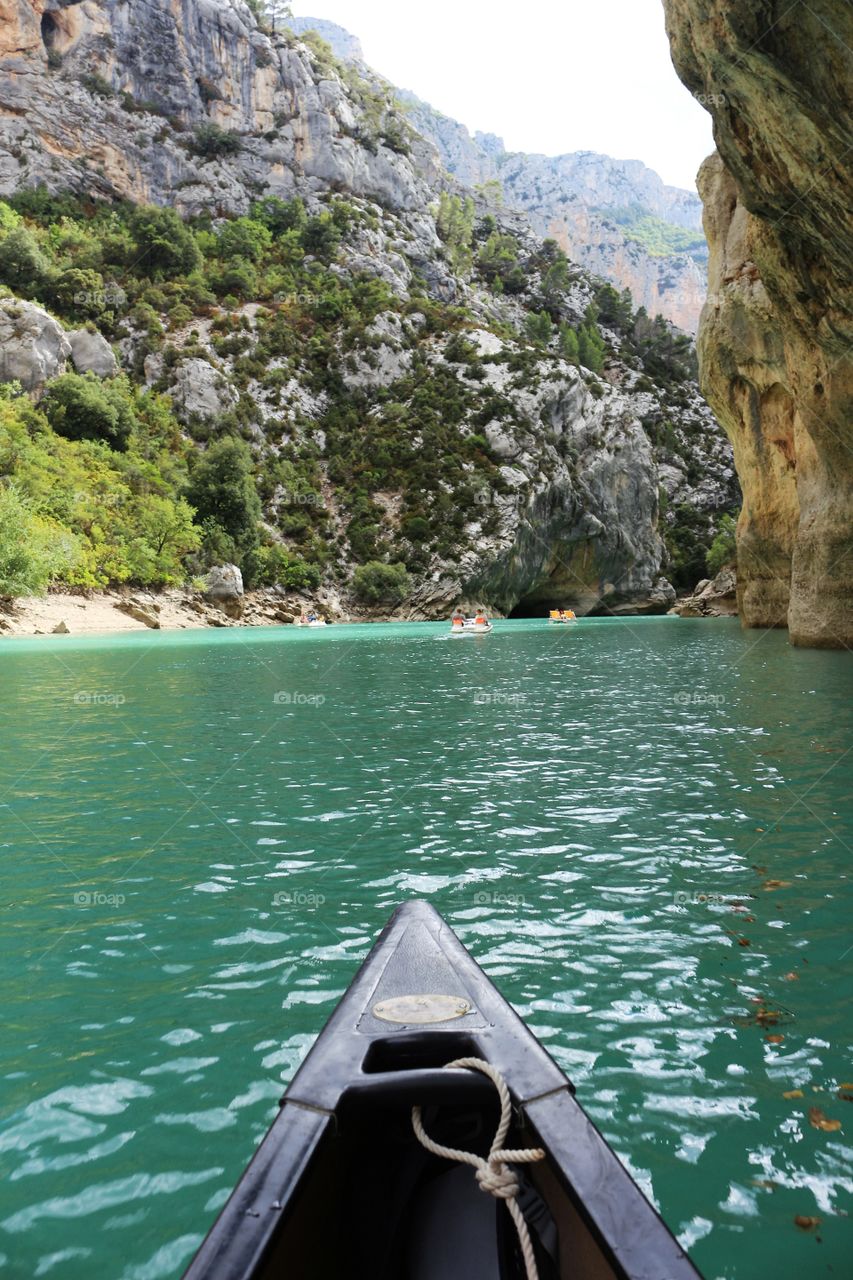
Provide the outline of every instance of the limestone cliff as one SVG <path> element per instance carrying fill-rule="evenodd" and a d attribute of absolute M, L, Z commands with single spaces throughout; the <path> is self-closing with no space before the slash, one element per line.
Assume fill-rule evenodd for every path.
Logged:
<path fill-rule="evenodd" d="M 665 185 L 659 176 L 638 160 L 619 160 L 587 150 L 554 157 L 507 151 L 502 139 L 493 134 L 477 132 L 472 136 L 468 129 L 407 90 L 396 89 L 397 97 L 405 104 L 410 121 L 421 135 L 433 142 L 448 173 L 467 187 L 497 182 L 507 203 L 524 212 L 540 235 L 554 238 L 571 258 L 621 289 L 630 289 L 636 307 L 644 306 L 650 315 L 660 314 L 693 335 L 706 292 L 707 249 L 701 231 L 701 206 L 697 194 Z M 307 17 L 290 20 L 289 25 L 300 34 L 312 28 L 329 41 L 338 58 L 365 65 L 359 42 L 346 29 L 320 19 Z M 667 247 L 666 239 L 683 242 L 684 248 Z"/>
<path fill-rule="evenodd" d="M 554 238 L 574 261 L 622 289 L 629 289 L 635 303 L 653 315 L 660 314 L 686 331 L 695 334 L 706 291 L 707 248 L 701 232 L 701 203 L 695 194 L 665 185 L 657 174 L 638 161 L 625 161 L 586 151 L 553 157 L 519 152 L 506 152 L 501 139 L 479 133 L 472 138 L 464 126 L 444 116 L 412 96 L 403 94 L 413 124 L 436 145 L 448 171 L 467 185 L 498 182 L 506 203 L 523 211 L 540 235 Z M 649 233 L 653 227 L 659 235 L 685 241 L 690 251 L 676 251 L 649 247 Z"/>
<path fill-rule="evenodd" d="M 71 0 L 0 0 L 9 10 L 0 31 L 0 192 L 12 192 L 22 185 L 46 184 L 50 189 L 87 189 L 100 196 L 171 204 L 188 213 L 214 208 L 224 213 L 245 212 L 253 189 L 291 196 L 301 180 L 318 190 L 336 186 L 399 208 L 425 206 L 439 166 L 433 148 L 413 132 L 405 151 L 373 146 L 371 137 L 358 135 L 356 97 L 288 32 L 263 33 L 242 0 L 182 0 L 174 5 L 158 0 Z M 213 155 L 196 147 L 195 130 L 212 124 L 234 135 L 233 152 Z M 375 127 L 380 130 L 394 111 L 390 98 L 378 108 Z"/>
<path fill-rule="evenodd" d="M 788 626 L 794 644 L 825 646 L 853 646 L 853 301 L 850 248 L 853 149 L 850 56 L 853 39 L 853 15 L 845 0 L 811 0 L 809 5 L 757 0 L 664 0 L 674 63 L 685 84 L 710 105 L 719 154 L 706 161 L 699 175 L 710 249 L 709 297 L 701 318 L 699 349 L 702 385 L 732 441 L 745 501 L 738 531 L 738 591 L 743 621 L 750 626 Z"/>
<path fill-rule="evenodd" d="M 264 536 L 278 547 L 308 547 L 307 523 L 329 589 L 346 594 L 358 559 L 405 560 L 415 588 L 406 609 L 429 617 L 467 594 L 508 612 L 528 601 L 539 611 L 549 599 L 590 610 L 667 608 L 671 550 L 698 519 L 706 536 L 737 498 L 728 446 L 697 390 L 677 335 L 647 331 L 645 353 L 628 326 L 603 327 L 601 357 L 585 368 L 560 341 L 585 326 L 597 284 L 576 268 L 554 287 L 545 284 L 553 259 L 526 219 L 509 209 L 495 211 L 443 172 L 436 149 L 401 115 L 387 87 L 336 61 L 322 42 L 262 30 L 241 0 L 89 0 L 58 6 L 54 0 L 0 0 L 6 6 L 0 79 L 0 194 L 43 185 L 52 193 L 75 192 L 96 222 L 94 199 L 173 206 L 200 220 L 196 248 L 204 278 L 183 281 L 180 306 L 120 256 L 97 260 L 111 264 L 97 295 L 84 293 L 86 316 L 53 283 L 76 266 L 60 227 L 33 219 L 29 231 L 51 259 L 28 298 L 58 310 L 67 333 L 43 310 L 0 297 L 8 344 L 0 376 L 20 380 L 35 397 L 69 357 L 91 369 L 104 353 L 76 337 L 82 320 L 104 327 L 128 376 L 169 399 L 177 420 L 200 451 L 225 422 L 251 442 L 263 502 Z M 233 221 L 265 196 L 293 197 L 320 235 L 309 250 L 299 238 L 288 261 L 277 240 L 231 261 L 217 247 Z M 495 233 L 515 263 L 513 291 L 504 293 L 478 264 Z M 440 225 L 440 194 L 460 211 L 473 209 L 468 229 Z M 299 462 L 311 502 L 276 478 Z"/>
<path fill-rule="evenodd" d="M 311 30 L 315 31 L 332 49 L 336 57 L 344 61 L 364 62 L 364 53 L 358 38 L 336 23 L 324 19 L 291 16 L 286 21 L 286 26 L 299 36 Z"/>

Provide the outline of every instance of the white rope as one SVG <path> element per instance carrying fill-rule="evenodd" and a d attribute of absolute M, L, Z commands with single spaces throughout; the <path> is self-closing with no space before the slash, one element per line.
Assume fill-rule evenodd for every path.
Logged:
<path fill-rule="evenodd" d="M 541 1149 L 504 1149 L 503 1144 L 508 1133 L 511 1117 L 511 1105 L 509 1091 L 501 1073 L 487 1061 L 472 1057 L 458 1059 L 446 1064 L 447 1068 L 461 1067 L 479 1071 L 490 1078 L 498 1090 L 501 1108 L 501 1118 L 488 1155 L 486 1159 L 472 1153 L 442 1146 L 432 1140 L 423 1128 L 420 1105 L 412 1108 L 412 1122 L 415 1134 L 422 1146 L 431 1153 L 444 1158 L 473 1166 L 476 1170 L 475 1177 L 480 1189 L 505 1202 L 516 1226 L 528 1280 L 538 1280 L 538 1271 L 526 1221 L 516 1201 L 519 1186 L 516 1172 L 507 1166 L 512 1164 L 531 1163 L 544 1159 L 546 1153 Z"/>

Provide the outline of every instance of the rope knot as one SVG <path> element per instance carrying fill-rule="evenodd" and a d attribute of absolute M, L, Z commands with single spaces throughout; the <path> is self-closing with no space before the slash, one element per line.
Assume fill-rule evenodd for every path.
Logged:
<path fill-rule="evenodd" d="M 545 1158 L 543 1149 L 504 1149 L 503 1145 L 509 1131 L 511 1116 L 511 1105 L 509 1091 L 501 1073 L 487 1061 L 471 1057 L 458 1059 L 446 1064 L 447 1068 L 462 1067 L 480 1071 L 492 1080 L 500 1096 L 501 1118 L 486 1160 L 476 1154 L 442 1146 L 432 1140 L 423 1128 L 421 1108 L 415 1105 L 412 1110 L 412 1124 L 417 1139 L 425 1149 L 435 1155 L 471 1165 L 475 1170 L 475 1177 L 480 1189 L 505 1202 L 516 1226 L 528 1280 L 537 1280 L 538 1274 L 533 1248 L 524 1216 L 516 1200 L 519 1188 L 518 1175 L 509 1165 L 519 1163 L 532 1163 Z"/>
<path fill-rule="evenodd" d="M 482 1163 L 475 1172 L 475 1178 L 481 1189 L 500 1199 L 509 1200 L 517 1196 L 519 1188 L 519 1181 L 516 1173 L 510 1168 L 497 1156 L 490 1156 L 488 1161 Z"/>

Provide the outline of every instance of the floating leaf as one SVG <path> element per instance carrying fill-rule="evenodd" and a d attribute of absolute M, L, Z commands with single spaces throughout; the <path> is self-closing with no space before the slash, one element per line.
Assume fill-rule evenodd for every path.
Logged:
<path fill-rule="evenodd" d="M 847 1083 L 841 1082 L 838 1086 L 839 1090 L 853 1090 L 853 1083 Z"/>
<path fill-rule="evenodd" d="M 789 1091 L 784 1092 L 782 1096 L 786 1099 L 791 1099 L 802 1098 L 804 1095 L 802 1090 L 798 1089 L 794 1089 Z"/>
<path fill-rule="evenodd" d="M 808 1114 L 810 1124 L 814 1127 L 825 1132 L 835 1132 L 841 1128 L 841 1121 L 828 1118 L 819 1107 L 811 1107 Z"/>
<path fill-rule="evenodd" d="M 846 1090 L 844 1086 L 838 1088 L 838 1090 L 836 1095 L 839 1099 L 853 1102 L 853 1092 L 850 1091 L 849 1085 Z"/>
<path fill-rule="evenodd" d="M 776 1033 L 778 1034 L 771 1034 L 764 1037 L 767 1042 L 776 1044 L 777 1043 L 781 1043 L 784 1039 L 784 1035 Z"/>
<path fill-rule="evenodd" d="M 747 947 L 751 945 L 750 940 L 740 936 L 737 940 L 739 946 L 743 947 Z"/>
<path fill-rule="evenodd" d="M 757 1187 L 771 1191 L 776 1189 L 779 1184 L 769 1179 L 750 1179 L 751 1184 Z"/>
<path fill-rule="evenodd" d="M 769 891 L 790 887 L 792 882 L 784 880 L 772 879 L 767 879 L 763 885 L 763 889 Z"/>
<path fill-rule="evenodd" d="M 794 1219 L 795 1225 L 802 1230 L 809 1231 L 817 1227 L 821 1221 L 820 1217 L 801 1215 L 796 1215 Z"/>
<path fill-rule="evenodd" d="M 799 981 L 799 975 L 794 971 L 792 971 L 787 973 L 783 976 L 783 980 L 788 981 Z"/>

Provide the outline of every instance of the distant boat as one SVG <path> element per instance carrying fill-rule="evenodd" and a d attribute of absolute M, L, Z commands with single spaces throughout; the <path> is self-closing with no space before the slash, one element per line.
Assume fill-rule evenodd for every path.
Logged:
<path fill-rule="evenodd" d="M 698 1272 L 576 1099 L 570 1082 L 428 902 L 410 901 L 396 910 L 283 1096 L 276 1118 L 188 1269 L 183 1280 L 338 1280 L 525 1280 L 702 1280 Z"/>
<path fill-rule="evenodd" d="M 552 610 L 549 614 L 548 623 L 564 624 L 562 625 L 573 623 L 577 621 L 574 611 L 570 610 L 561 611 L 557 610 Z"/>
<path fill-rule="evenodd" d="M 493 630 L 492 625 L 489 621 L 479 622 L 473 619 L 466 619 L 461 623 L 451 623 L 450 634 L 454 636 L 467 635 L 476 635 L 487 634 Z"/>
<path fill-rule="evenodd" d="M 316 618 L 308 618 L 304 619 L 300 618 L 294 625 L 308 627 L 324 627 L 328 624 L 324 619 Z"/>

